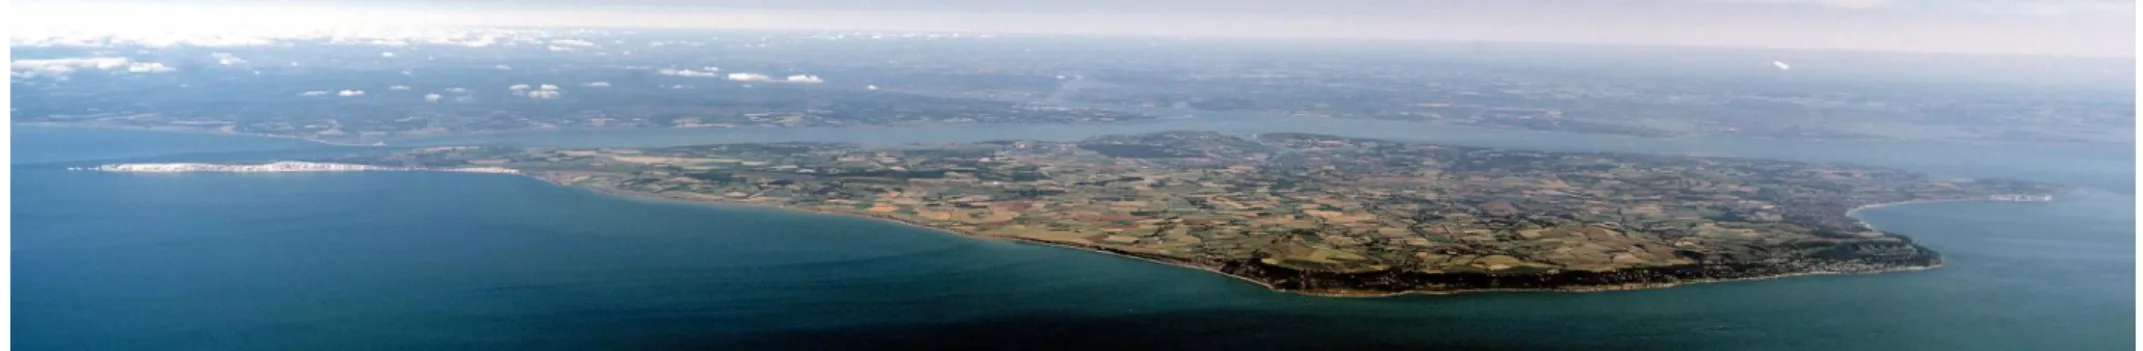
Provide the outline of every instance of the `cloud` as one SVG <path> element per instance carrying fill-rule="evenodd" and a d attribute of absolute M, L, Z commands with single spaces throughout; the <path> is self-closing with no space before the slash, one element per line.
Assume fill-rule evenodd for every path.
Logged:
<path fill-rule="evenodd" d="M 412 88 L 411 87 L 404 85 L 395 85 L 388 87 L 388 89 L 393 90 L 409 90 Z"/>
<path fill-rule="evenodd" d="M 498 64 L 493 67 L 498 70 L 511 70 L 512 68 L 513 67 L 503 64 Z"/>
<path fill-rule="evenodd" d="M 551 84 L 541 84 L 534 86 L 526 84 L 516 84 L 509 87 L 514 93 L 514 94 L 536 99 L 555 99 L 562 95 L 562 91 L 559 86 Z"/>
<path fill-rule="evenodd" d="M 178 29 L 176 25 L 142 27 L 114 30 L 109 27 L 88 27 L 81 23 L 82 18 L 67 16 L 50 16 L 51 18 L 20 18 L 27 16 L 18 16 L 19 22 L 54 21 L 67 21 L 66 25 L 43 26 L 32 24 L 27 26 L 29 30 L 17 29 L 11 39 L 10 46 L 23 47 L 109 47 L 136 46 L 161 49 L 177 46 L 212 47 L 262 46 L 275 44 L 279 38 L 235 31 L 220 33 L 198 30 L 194 28 Z M 159 12 L 156 16 L 177 17 L 188 17 L 194 21 L 200 21 L 189 16 L 173 16 Z M 126 18 L 126 16 L 112 16 L 112 18 Z"/>
<path fill-rule="evenodd" d="M 866 88 L 868 90 L 879 90 L 879 87 L 875 85 L 867 85 Z"/>
<path fill-rule="evenodd" d="M 391 58 L 396 57 L 396 53 L 392 52 L 381 52 L 379 55 L 382 57 L 387 58 Z"/>
<path fill-rule="evenodd" d="M 57 67 L 111 69 L 125 66 L 130 60 L 123 57 L 88 57 L 84 58 L 34 59 L 15 60 L 11 62 L 11 69 L 37 69 L 47 67 Z"/>
<path fill-rule="evenodd" d="M 556 40 L 551 40 L 550 44 L 554 46 L 569 47 L 594 47 L 598 45 L 589 41 L 574 39 L 558 39 Z"/>
<path fill-rule="evenodd" d="M 593 82 L 584 83 L 583 86 L 588 87 L 610 87 L 611 85 L 610 83 L 603 81 L 597 81 Z"/>
<path fill-rule="evenodd" d="M 669 68 L 658 69 L 657 72 L 664 75 L 686 77 L 716 77 L 721 76 L 717 73 L 720 69 L 717 67 L 704 67 L 700 70 Z"/>
<path fill-rule="evenodd" d="M 175 71 L 174 68 L 155 62 L 136 62 L 124 57 L 81 57 L 83 58 L 28 59 L 11 61 L 11 76 L 24 77 L 63 77 L 84 69 L 115 71 L 123 70 L 132 73 L 158 73 Z"/>
<path fill-rule="evenodd" d="M 337 94 L 337 96 L 344 97 L 350 97 L 361 96 L 365 95 L 365 92 L 361 90 L 340 90 Z"/>
<path fill-rule="evenodd" d="M 442 95 L 435 93 L 431 93 L 424 96 L 424 100 L 428 102 L 435 102 L 440 100 L 443 98 Z"/>
<path fill-rule="evenodd" d="M 770 77 L 762 74 L 752 73 L 731 73 L 726 76 L 726 79 L 733 81 L 756 82 L 760 82 L 773 81 Z"/>
<path fill-rule="evenodd" d="M 323 96 L 329 93 L 326 91 L 307 91 L 300 94 L 302 96 Z"/>
<path fill-rule="evenodd" d="M 548 51 L 575 51 L 582 48 L 593 48 L 599 45 L 588 41 L 576 39 L 558 39 L 549 41 Z"/>
<path fill-rule="evenodd" d="M 467 93 L 469 90 L 465 88 L 457 87 L 450 87 L 444 91 L 455 93 Z"/>
<path fill-rule="evenodd" d="M 766 82 L 787 83 L 810 84 L 823 83 L 824 80 L 814 75 L 791 75 L 781 79 L 775 79 L 767 75 L 755 73 L 732 73 L 725 76 L 727 80 L 745 82 Z"/>
<path fill-rule="evenodd" d="M 149 62 L 144 63 L 129 63 L 125 71 L 135 73 L 157 73 L 174 71 L 176 70 L 161 63 Z"/>
<path fill-rule="evenodd" d="M 217 59 L 218 64 L 226 66 L 230 66 L 246 64 L 246 60 L 236 57 L 233 54 L 224 52 L 211 53 L 212 57 Z"/>

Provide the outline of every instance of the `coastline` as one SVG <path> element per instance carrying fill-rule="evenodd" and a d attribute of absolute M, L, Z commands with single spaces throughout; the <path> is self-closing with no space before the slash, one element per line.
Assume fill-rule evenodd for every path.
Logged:
<path fill-rule="evenodd" d="M 1818 275 L 1854 275 L 1920 271 L 1942 267 L 1941 254 L 1930 251 L 1924 257 L 1902 262 L 1876 263 L 1876 267 L 1854 266 L 1838 269 L 1838 265 L 1820 266 L 1825 263 L 1850 263 L 1846 261 L 1814 261 L 1818 266 L 1805 265 L 1789 269 L 1745 264 L 1664 266 L 1627 268 L 1608 271 L 1584 271 L 1508 274 L 1386 271 L 1362 273 L 1302 271 L 1257 265 L 1253 259 L 1235 259 L 1207 262 L 1087 244 L 1060 242 L 1032 238 L 978 233 L 960 229 L 938 227 L 901 218 L 858 211 L 846 211 L 712 197 L 638 192 L 573 184 L 567 181 L 575 172 L 518 171 L 514 172 L 486 172 L 417 168 L 397 171 L 510 174 L 528 177 L 555 186 L 587 190 L 611 196 L 681 202 L 694 205 L 750 206 L 815 214 L 844 216 L 895 224 L 976 239 L 997 239 L 1020 243 L 1086 251 L 1213 273 L 1260 286 L 1272 291 L 1324 297 L 1385 297 L 1405 295 L 1445 295 L 1493 292 L 1592 292 L 1660 289 L 1696 284 L 1774 279 Z M 1860 205 L 1847 211 L 1847 215 L 1871 230 L 1877 230 L 1873 225 L 1853 215 L 1862 210 L 1923 203 L 1985 201 L 1991 200 L 1967 198 L 1918 200 Z M 1397 279 L 1414 281 L 1415 285 L 1399 285 L 1400 289 L 1358 288 L 1316 288 L 1331 282 L 1359 282 L 1363 279 Z"/>
<path fill-rule="evenodd" d="M 1203 271 L 1257 285 L 1274 291 L 1291 292 L 1295 291 L 1280 289 L 1270 283 L 1221 271 L 1218 267 L 1199 265 L 1186 262 L 1139 256 L 1102 248 L 1028 238 L 979 234 L 947 228 L 939 228 L 895 218 L 883 217 L 859 213 L 850 213 L 803 208 L 773 204 L 733 201 L 716 201 L 678 196 L 624 191 L 566 184 L 542 175 L 530 173 L 514 173 L 565 188 L 580 189 L 607 195 L 641 199 L 684 202 L 689 205 L 709 205 L 742 206 L 846 217 L 898 225 L 973 239 L 984 239 L 1003 240 L 1020 244 L 1045 246 L 1096 253 L 1178 267 Z M 1308 295 L 1339 297 L 1376 297 L 1359 295 L 1332 295 L 1303 293 Z"/>
<path fill-rule="evenodd" d="M 1846 211 L 1845 216 L 1853 219 L 1857 222 L 1864 228 L 1871 230 L 1881 230 L 1870 223 L 1856 215 L 1863 210 L 1871 210 L 1897 206 L 1921 204 L 1963 202 L 1990 202 L 1993 200 L 1969 198 L 1963 198 L 1961 199 L 1938 199 L 1916 200 L 1882 203 L 1866 204 L 1855 207 Z"/>
<path fill-rule="evenodd" d="M 1982 199 L 1967 199 L 1939 199 L 1917 200 L 1895 202 L 1860 205 L 1848 210 L 1844 215 L 1858 219 L 1858 217 L 1852 217 L 1862 210 L 1868 210 L 1877 209 L 1895 206 L 1919 204 L 1955 202 L 1969 202 L 1990 201 Z"/>
<path fill-rule="evenodd" d="M 1016 243 L 1078 250 L 1208 272 L 1263 287 L 1271 291 L 1322 297 L 1349 298 L 1372 298 L 1411 295 L 1451 295 L 1472 293 L 1521 292 L 1573 293 L 1661 289 L 1698 284 L 1767 280 L 1810 276 L 1886 274 L 1924 271 L 1944 267 L 1943 261 L 1937 259 L 1930 264 L 1855 271 L 1830 271 L 1824 270 L 1725 278 L 1700 278 L 1666 282 L 1611 284 L 1549 288 L 1468 288 L 1444 290 L 1429 290 L 1419 289 L 1400 291 L 1349 290 L 1306 290 L 1281 288 L 1273 283 L 1252 277 L 1225 271 L 1225 267 L 1196 262 L 1160 257 L 1150 257 L 1131 252 L 1103 247 L 1019 237 L 981 234 L 950 228 L 941 228 L 891 217 L 764 203 L 725 200 L 627 191 L 569 184 L 541 172 L 512 173 L 532 178 L 556 186 L 582 189 L 608 195 L 632 198 L 682 202 L 697 205 L 747 206 L 824 215 L 842 216 L 894 224 L 970 238 L 1005 240 Z M 1848 211 L 1848 216 L 1860 210 L 1923 203 L 1983 201 L 1976 199 L 1934 199 L 1863 205 Z M 1867 227 L 1875 228 L 1864 220 L 1853 217 Z"/>

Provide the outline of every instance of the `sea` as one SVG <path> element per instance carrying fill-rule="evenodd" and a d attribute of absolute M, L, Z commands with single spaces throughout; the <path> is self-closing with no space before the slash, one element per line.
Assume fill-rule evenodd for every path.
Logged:
<path fill-rule="evenodd" d="M 1957 177 L 2000 177 L 2058 183 L 2080 189 L 2048 203 L 1932 203 L 1878 208 L 1857 214 L 1883 230 L 1906 234 L 1948 257 L 1943 268 L 1911 273 L 1806 277 L 1694 285 L 1654 290 L 1582 293 L 1485 293 L 1364 298 L 1315 297 L 1279 292 L 1214 274 L 1082 251 L 975 238 L 864 219 L 761 208 L 617 197 L 513 175 L 411 172 L 238 174 L 129 174 L 68 171 L 64 168 L 112 162 L 261 161 L 374 150 L 270 138 L 101 129 L 13 127 L 13 347 L 28 350 L 262 349 L 270 350 L 487 349 L 1286 349 L 1691 350 L 2125 350 L 2135 348 L 2135 157 L 2132 146 L 1931 140 L 1815 141 L 1708 136 L 1664 139 L 1482 129 L 1398 122 L 1201 116 L 1105 125 L 872 127 L 763 130 L 586 130 L 488 134 L 392 141 L 391 145 L 651 146 L 786 140 L 897 144 L 1000 139 L 1068 140 L 1097 134 L 1176 130 L 1215 130 L 1246 134 L 1293 131 L 1510 148 L 1756 157 L 1876 165 Z"/>

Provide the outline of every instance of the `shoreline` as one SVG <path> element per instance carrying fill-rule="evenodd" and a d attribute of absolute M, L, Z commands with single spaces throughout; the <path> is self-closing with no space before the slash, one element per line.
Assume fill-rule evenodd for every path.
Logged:
<path fill-rule="evenodd" d="M 894 224 L 973 239 L 1003 240 L 1015 243 L 1076 250 L 1208 272 L 1263 287 L 1270 291 L 1321 297 L 1346 298 L 1374 298 L 1410 295 L 1451 295 L 1475 293 L 1524 292 L 1547 293 L 1580 293 L 1663 289 L 1699 284 L 1768 280 L 1812 276 L 1837 276 L 1919 272 L 1944 267 L 1944 263 L 1938 260 L 1932 264 L 1920 266 L 1904 266 L 1863 271 L 1814 271 L 1727 278 L 1694 279 L 1671 282 L 1583 286 L 1559 288 L 1489 288 L 1438 290 L 1373 291 L 1281 289 L 1272 283 L 1237 274 L 1225 272 L 1222 267 L 1179 260 L 1144 256 L 1116 249 L 1019 237 L 980 234 L 949 228 L 941 228 L 896 218 L 766 203 L 735 201 L 627 191 L 569 184 L 539 172 L 512 173 L 531 178 L 556 186 L 582 189 L 606 195 L 642 199 L 683 202 L 688 205 L 711 205 L 744 206 L 822 215 L 840 216 Z M 1977 199 L 1934 199 L 1863 205 L 1847 212 L 1848 217 L 1860 210 L 1923 203 L 1982 201 Z M 1875 228 L 1864 220 L 1854 217 L 1866 227 Z"/>
<path fill-rule="evenodd" d="M 1090 245 L 1011 236 L 982 234 L 951 228 L 942 228 L 887 216 L 767 203 L 628 191 L 592 186 L 569 184 L 563 180 L 573 173 L 535 171 L 501 172 L 473 172 L 444 169 L 408 169 L 403 171 L 503 174 L 527 177 L 554 186 L 586 190 L 609 196 L 637 199 L 681 202 L 686 205 L 744 206 L 822 215 L 842 216 L 900 225 L 972 239 L 990 239 L 1089 252 L 1208 272 L 1263 287 L 1270 291 L 1322 297 L 1353 298 L 1370 298 L 1409 295 L 1451 295 L 1471 293 L 1530 292 L 1573 293 L 1662 289 L 1698 284 L 1763 280 L 1826 275 L 1861 275 L 1923 271 L 1943 267 L 1943 262 L 1938 259 L 1929 264 L 1854 271 L 1831 271 L 1825 270 L 1719 278 L 1676 279 L 1668 282 L 1655 282 L 1566 286 L 1546 288 L 1467 288 L 1440 290 L 1414 289 L 1398 291 L 1364 290 L 1313 290 L 1280 288 L 1276 284 L 1253 277 L 1226 271 L 1231 266 L 1224 262 L 1220 265 L 1162 257 L 1143 255 L 1137 252 Z M 1861 210 L 1926 203 L 1990 201 L 1981 199 L 1930 199 L 1860 205 L 1846 212 L 1849 217 Z M 1852 217 L 1870 230 L 1877 230 L 1873 225 L 1857 217 Z"/>
<path fill-rule="evenodd" d="M 1992 201 L 1983 199 L 1929 199 L 1927 200 L 1916 200 L 1860 205 L 1848 210 L 1844 215 L 1858 219 L 1858 217 L 1852 217 L 1862 210 L 1870 210 L 1896 206 L 1920 204 L 1960 202 L 1973 202 Z"/>
<path fill-rule="evenodd" d="M 1866 229 L 1881 231 L 1876 226 L 1857 216 L 1858 213 L 1864 210 L 1872 210 L 1896 206 L 1939 203 L 1970 202 L 2000 202 L 1995 200 L 1974 198 L 1964 198 L 1960 199 L 1938 199 L 1916 200 L 1882 203 L 1866 204 L 1855 207 L 1846 211 L 1845 216 L 1853 219 Z"/>

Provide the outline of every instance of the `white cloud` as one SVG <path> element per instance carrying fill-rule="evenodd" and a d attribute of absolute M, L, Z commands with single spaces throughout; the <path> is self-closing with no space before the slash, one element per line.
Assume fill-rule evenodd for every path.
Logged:
<path fill-rule="evenodd" d="M 716 77 L 721 76 L 716 72 L 720 69 L 716 67 L 704 67 L 701 70 L 669 68 L 657 69 L 658 74 L 685 77 Z"/>
<path fill-rule="evenodd" d="M 226 66 L 240 65 L 248 62 L 246 60 L 236 57 L 233 54 L 224 52 L 211 53 L 211 56 L 217 59 L 218 64 Z"/>
<path fill-rule="evenodd" d="M 525 96 L 536 99 L 554 99 L 560 96 L 562 93 L 559 86 L 551 84 L 540 84 L 536 86 L 532 86 L 527 84 L 516 84 L 509 87 L 515 94 Z"/>
<path fill-rule="evenodd" d="M 824 83 L 823 79 L 814 75 L 791 75 L 781 79 L 777 79 L 763 74 L 753 73 L 732 73 L 725 76 L 727 80 L 745 82 L 766 82 L 789 83 L 809 84 Z"/>
<path fill-rule="evenodd" d="M 760 81 L 772 81 L 771 77 L 762 74 L 752 73 L 731 73 L 726 76 L 726 79 L 733 81 L 743 81 L 747 82 Z"/>
<path fill-rule="evenodd" d="M 136 62 L 124 57 L 84 57 L 82 58 L 30 59 L 11 61 L 11 75 L 21 77 L 63 77 L 79 70 L 90 69 L 112 71 L 122 70 L 133 73 L 157 73 L 174 71 L 174 68 L 155 62 Z"/>
<path fill-rule="evenodd" d="M 457 87 L 450 87 L 452 88 L 445 89 L 445 91 L 455 93 L 467 93 L 469 90 L 465 88 Z"/>
<path fill-rule="evenodd" d="M 337 92 L 337 96 L 344 97 L 350 97 L 361 96 L 365 94 L 365 92 L 361 90 L 342 90 Z"/>
<path fill-rule="evenodd" d="M 556 40 L 551 40 L 549 44 L 556 46 L 579 47 L 594 47 L 598 45 L 589 41 L 574 39 L 558 39 Z"/>
<path fill-rule="evenodd" d="M 611 85 L 610 83 L 603 81 L 597 81 L 593 82 L 584 83 L 583 86 L 588 87 L 610 87 Z"/>
<path fill-rule="evenodd" d="M 108 69 L 122 67 L 131 61 L 123 57 L 87 57 L 83 58 L 34 59 L 15 60 L 11 62 L 11 67 L 16 69 L 49 67 L 56 66 Z"/>
<path fill-rule="evenodd" d="M 878 86 L 874 85 L 867 85 L 866 88 L 868 90 L 878 90 L 879 88 Z"/>
<path fill-rule="evenodd" d="M 574 51 L 583 48 L 594 48 L 599 46 L 595 43 L 577 39 L 557 39 L 549 41 L 548 51 Z"/>
<path fill-rule="evenodd" d="M 431 93 L 424 96 L 424 100 L 428 102 L 434 102 L 438 101 L 442 99 L 442 95 L 435 93 Z"/>
<path fill-rule="evenodd" d="M 326 91 L 307 91 L 300 94 L 302 96 L 323 96 L 329 93 Z"/>
<path fill-rule="evenodd" d="M 151 62 L 144 63 L 131 63 L 127 66 L 126 71 L 134 73 L 158 73 L 175 71 L 175 69 L 159 63 Z"/>
<path fill-rule="evenodd" d="M 504 64 L 498 64 L 493 67 L 498 70 L 510 70 L 513 68 L 509 66 Z"/>
<path fill-rule="evenodd" d="M 411 87 L 404 85 L 395 85 L 388 87 L 388 89 L 393 90 L 409 90 L 412 88 Z"/>
<path fill-rule="evenodd" d="M 382 57 L 387 58 L 391 58 L 396 57 L 396 53 L 392 52 L 381 52 L 379 55 Z"/>
<path fill-rule="evenodd" d="M 168 26 L 159 26 L 157 30 L 129 33 L 119 33 L 103 31 L 94 31 L 41 28 L 29 31 L 18 29 L 11 39 L 11 46 L 32 47 L 97 47 L 140 46 L 154 48 L 165 48 L 175 46 L 219 47 L 256 46 L 273 44 L 275 40 L 254 35 L 226 33 L 184 33 L 180 30 L 173 30 Z"/>

